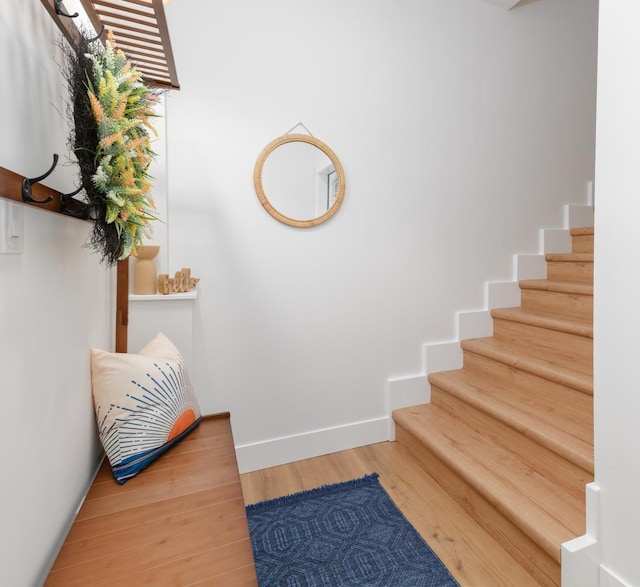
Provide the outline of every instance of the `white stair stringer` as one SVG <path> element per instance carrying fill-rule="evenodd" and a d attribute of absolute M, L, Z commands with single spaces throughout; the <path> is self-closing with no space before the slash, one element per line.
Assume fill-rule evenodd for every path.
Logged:
<path fill-rule="evenodd" d="M 547 275 L 547 267 L 545 255 L 549 253 L 569 253 L 571 249 L 571 238 L 570 229 L 576 227 L 593 226 L 593 207 L 589 205 L 581 205 L 572 204 L 564 206 L 564 229 L 540 229 L 539 234 L 539 254 L 513 254 L 513 269 L 514 281 L 502 282 L 485 282 L 485 310 L 463 311 L 456 313 L 456 342 L 466 339 L 493 336 L 493 326 L 490 311 L 495 308 L 515 307 L 520 305 L 520 292 L 519 281 L 531 279 L 545 279 Z M 425 374 L 446 369 L 434 368 Z"/>
<path fill-rule="evenodd" d="M 458 340 L 453 341 L 423 344 L 422 351 L 422 371 L 416 374 L 387 379 L 386 389 L 388 422 L 388 440 L 395 440 L 395 424 L 391 415 L 394 410 L 431 402 L 431 392 L 430 385 L 427 379 L 427 374 L 431 372 L 462 368 L 462 350 Z"/>
<path fill-rule="evenodd" d="M 572 242 L 570 231 L 569 229 L 541 229 L 539 238 L 541 246 L 540 252 L 543 254 L 552 253 L 567 253 L 571 252 Z"/>
<path fill-rule="evenodd" d="M 565 225 L 567 229 L 582 227 L 590 227 L 594 225 L 594 208 L 590 205 L 578 205 L 572 204 L 570 205 L 565 205 L 564 210 Z"/>
<path fill-rule="evenodd" d="M 599 560 L 602 560 L 601 545 L 599 539 L 602 511 L 601 498 L 602 490 L 595 481 L 586 485 L 586 534 L 561 544 L 561 561 L 562 585 L 579 585 L 583 587 L 597 587 L 601 585 L 618 585 L 613 581 L 601 582 L 600 577 L 605 569 L 600 568 Z"/>
<path fill-rule="evenodd" d="M 456 328 L 456 336 L 454 340 L 422 344 L 422 371 L 412 375 L 388 378 L 386 388 L 389 425 L 389 440 L 395 439 L 395 430 L 391 414 L 393 410 L 431 402 L 431 390 L 427 377 L 429 373 L 462 368 L 462 351 L 460 341 L 466 339 L 493 336 L 493 323 L 490 313 L 491 309 L 520 306 L 520 292 L 519 281 L 526 279 L 546 279 L 546 266 L 545 253 L 567 253 L 571 251 L 571 228 L 593 226 L 593 205 L 568 204 L 564 206 L 564 229 L 540 229 L 538 238 L 539 242 L 538 254 L 513 254 L 513 270 L 514 280 L 505 282 L 485 282 L 485 309 L 456 312 L 455 318 Z"/>

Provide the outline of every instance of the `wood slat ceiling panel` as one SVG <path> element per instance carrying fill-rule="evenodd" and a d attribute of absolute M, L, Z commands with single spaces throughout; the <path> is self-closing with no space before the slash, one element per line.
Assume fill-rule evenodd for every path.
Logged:
<path fill-rule="evenodd" d="M 103 24 L 107 30 L 111 30 L 117 45 L 123 49 L 142 72 L 151 84 L 174 88 L 179 87 L 162 0 L 81 0 L 88 14 L 93 9 L 99 20 L 98 31 Z M 155 59 L 149 60 L 150 55 Z"/>

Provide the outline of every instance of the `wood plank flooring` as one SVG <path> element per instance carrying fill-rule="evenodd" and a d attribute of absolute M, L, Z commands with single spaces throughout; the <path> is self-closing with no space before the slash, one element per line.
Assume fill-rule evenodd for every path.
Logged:
<path fill-rule="evenodd" d="M 374 472 L 380 474 L 380 482 L 394 502 L 436 553 L 463 587 L 521 587 L 538 586 L 537 582 L 418 464 L 404 447 L 394 442 L 385 442 L 240 475 L 245 503 L 249 504 L 290 494 L 328 484 L 342 482 Z"/>

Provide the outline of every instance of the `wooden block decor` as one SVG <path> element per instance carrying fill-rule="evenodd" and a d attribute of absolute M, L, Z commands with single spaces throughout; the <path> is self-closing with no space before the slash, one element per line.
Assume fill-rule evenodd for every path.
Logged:
<path fill-rule="evenodd" d="M 160 274 L 158 277 L 158 293 L 165 295 L 175 293 L 183 293 L 195 289 L 200 279 L 191 276 L 191 268 L 184 268 L 177 272 L 174 277 L 171 277 L 167 274 Z"/>

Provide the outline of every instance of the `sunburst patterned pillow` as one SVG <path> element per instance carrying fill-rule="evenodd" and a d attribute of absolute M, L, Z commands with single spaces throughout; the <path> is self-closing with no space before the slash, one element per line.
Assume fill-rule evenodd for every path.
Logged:
<path fill-rule="evenodd" d="M 91 349 L 91 368 L 92 388 L 99 435 L 116 479 L 121 485 L 138 473 L 169 448 L 198 426 L 201 414 L 182 356 L 173 343 L 163 333 L 160 333 L 136 354 L 112 353 L 97 349 Z"/>

